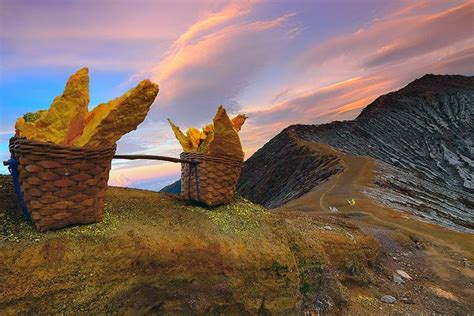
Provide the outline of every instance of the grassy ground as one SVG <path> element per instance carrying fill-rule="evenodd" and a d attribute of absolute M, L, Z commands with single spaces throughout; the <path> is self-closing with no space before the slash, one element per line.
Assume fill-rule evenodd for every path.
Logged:
<path fill-rule="evenodd" d="M 241 314 L 250 313 L 295 314 L 302 308 L 326 310 L 339 310 L 347 307 L 347 299 L 336 276 L 336 270 L 348 263 L 363 260 L 362 266 L 374 265 L 377 258 L 377 245 L 357 228 L 333 223 L 334 231 L 329 232 L 323 227 L 327 224 L 312 218 L 282 218 L 237 196 L 231 205 L 211 208 L 188 204 L 171 195 L 148 191 L 118 188 L 109 188 L 106 202 L 104 222 L 40 233 L 16 215 L 16 207 L 8 177 L 1 177 L 2 182 L 0 206 L 2 211 L 0 219 L 1 235 L 0 255 L 3 261 L 0 273 L 0 314 L 37 313 L 93 314 L 97 313 L 170 314 L 178 313 Z M 328 252 L 330 239 L 336 241 L 341 247 Z M 348 234 L 360 242 L 355 244 Z"/>

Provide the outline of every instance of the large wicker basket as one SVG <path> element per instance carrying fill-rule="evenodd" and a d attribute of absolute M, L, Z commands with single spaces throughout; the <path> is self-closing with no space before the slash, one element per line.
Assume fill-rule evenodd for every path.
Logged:
<path fill-rule="evenodd" d="M 10 150 L 12 157 L 16 159 L 18 163 L 19 182 L 21 189 L 22 196 L 33 221 L 38 230 L 43 231 L 50 229 L 55 229 L 74 224 L 83 224 L 97 222 L 102 219 L 104 202 L 111 163 L 116 147 L 97 149 L 78 148 L 18 138 L 13 137 L 10 141 Z"/>
<path fill-rule="evenodd" d="M 242 161 L 236 160 L 235 158 L 197 153 L 182 152 L 180 156 L 182 160 L 189 160 L 196 163 L 181 163 L 181 197 L 184 199 L 199 201 L 211 206 L 230 203 L 233 197 L 238 179 L 243 165 Z"/>

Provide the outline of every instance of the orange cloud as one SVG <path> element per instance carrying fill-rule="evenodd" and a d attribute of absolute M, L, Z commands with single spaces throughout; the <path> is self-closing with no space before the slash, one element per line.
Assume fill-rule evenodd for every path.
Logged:
<path fill-rule="evenodd" d="M 231 3 L 218 12 L 208 13 L 204 17 L 193 24 L 183 33 L 176 39 L 166 53 L 164 59 L 160 62 L 158 66 L 151 70 L 156 79 L 161 82 L 165 80 L 176 71 L 189 65 L 197 63 L 203 58 L 203 54 L 195 55 L 200 52 L 193 49 L 191 53 L 187 53 L 188 47 L 192 42 L 201 38 L 217 27 L 223 25 L 249 13 L 251 8 L 258 2 L 255 0 L 248 0 L 240 2 Z M 188 58 L 196 59 L 194 61 Z"/>
<path fill-rule="evenodd" d="M 159 62 L 158 66 L 151 69 L 150 74 L 160 84 L 162 91 L 159 100 L 159 109 L 152 111 L 150 115 L 155 118 L 168 117 L 174 118 L 179 125 L 201 125 L 210 120 L 219 104 L 225 104 L 230 113 L 238 110 L 229 101 L 235 99 L 237 95 L 243 91 L 251 78 L 262 68 L 271 57 L 276 47 L 284 47 L 285 39 L 290 40 L 285 34 L 286 30 L 283 26 L 294 14 L 288 14 L 267 20 L 249 22 L 238 19 L 247 14 L 256 2 L 246 2 L 242 5 L 239 1 L 239 5 L 232 5 L 212 15 L 208 15 L 188 28 L 171 46 L 163 60 Z"/>

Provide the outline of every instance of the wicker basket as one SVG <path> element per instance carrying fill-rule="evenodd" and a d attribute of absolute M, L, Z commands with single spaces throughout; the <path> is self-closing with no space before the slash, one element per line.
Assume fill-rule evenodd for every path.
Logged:
<path fill-rule="evenodd" d="M 83 224 L 97 222 L 102 219 L 104 201 L 112 158 L 116 147 L 97 149 L 78 148 L 18 138 L 13 137 L 10 141 L 10 151 L 12 155 L 18 162 L 19 181 L 23 198 L 33 221 L 38 230 L 43 231 L 50 229 L 55 229 L 74 224 Z"/>
<path fill-rule="evenodd" d="M 238 179 L 243 165 L 242 161 L 237 160 L 234 158 L 197 153 L 182 152 L 180 156 L 182 160 L 188 160 L 195 161 L 197 164 L 181 163 L 181 197 L 184 199 L 199 201 L 211 206 L 230 203 L 233 197 Z"/>

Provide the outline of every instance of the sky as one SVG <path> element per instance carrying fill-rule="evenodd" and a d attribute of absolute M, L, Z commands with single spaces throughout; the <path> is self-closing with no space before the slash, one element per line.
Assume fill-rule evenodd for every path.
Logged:
<path fill-rule="evenodd" d="M 166 121 L 168 117 L 183 129 L 193 126 L 200 127 L 211 122 L 218 105 L 224 105 L 230 114 L 245 113 L 249 118 L 240 134 L 247 158 L 285 127 L 292 124 L 318 124 L 355 118 L 363 108 L 380 95 L 400 88 L 427 73 L 474 75 L 474 1 L 448 0 L 421 0 L 415 1 L 383 0 L 201 0 L 121 0 L 39 1 L 0 0 L 0 160 L 9 158 L 7 144 L 13 133 L 15 119 L 27 112 L 48 108 L 54 98 L 62 93 L 67 78 L 79 68 L 89 67 L 91 101 L 89 108 L 117 97 L 145 78 L 160 84 L 160 91 L 145 121 L 134 131 L 124 136 L 118 143 L 119 154 L 153 154 L 177 157 L 181 150 Z M 180 165 L 167 162 L 114 160 L 109 184 L 157 190 L 179 178 Z M 0 173 L 8 173 L 4 167 L 0 167 Z"/>

